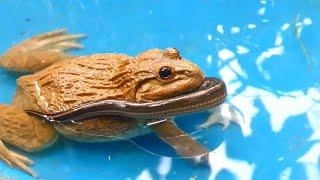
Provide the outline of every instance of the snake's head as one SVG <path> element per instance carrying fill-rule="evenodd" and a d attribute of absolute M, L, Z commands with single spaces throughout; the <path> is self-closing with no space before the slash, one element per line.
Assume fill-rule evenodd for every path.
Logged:
<path fill-rule="evenodd" d="M 191 62 L 182 58 L 178 50 L 174 48 L 168 48 L 164 50 L 155 49 L 149 50 L 143 53 L 136 57 L 138 64 L 136 73 L 138 78 L 137 78 L 139 82 L 136 88 L 136 101 L 141 102 L 145 102 L 157 100 L 164 99 L 187 93 L 197 88 L 203 83 L 204 79 L 204 75 L 200 68 Z"/>

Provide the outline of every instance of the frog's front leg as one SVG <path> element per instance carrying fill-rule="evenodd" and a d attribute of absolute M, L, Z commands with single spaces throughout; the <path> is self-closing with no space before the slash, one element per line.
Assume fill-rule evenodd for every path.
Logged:
<path fill-rule="evenodd" d="M 4 145 L 2 141 L 10 144 L 29 152 L 36 151 L 40 150 L 50 145 L 54 142 L 57 137 L 56 133 L 52 126 L 43 122 L 39 119 L 28 115 L 22 110 L 13 106 L 4 105 L 0 105 L 0 159 L 7 163 L 8 165 L 17 167 L 28 173 L 33 176 L 37 176 L 36 175 L 29 166 L 33 163 L 31 160 L 10 150 Z"/>
<path fill-rule="evenodd" d="M 174 122 L 173 121 L 169 119 L 165 119 L 165 120 L 154 121 L 154 122 L 148 124 L 152 130 L 154 132 L 158 135 L 160 139 L 171 146 L 176 152 L 178 154 L 183 157 L 188 158 L 192 158 L 196 163 L 203 162 L 207 163 L 208 161 L 209 150 L 199 143 L 186 133 L 176 126 Z"/>
<path fill-rule="evenodd" d="M 82 34 L 67 34 L 66 29 L 58 30 L 42 34 L 35 36 L 9 49 L 0 59 L 0 66 L 13 71 L 28 72 L 32 72 L 40 70 L 60 60 L 65 59 L 71 57 L 64 52 L 71 49 L 76 49 L 83 48 L 83 46 L 77 43 L 78 40 L 83 38 L 86 36 Z"/>

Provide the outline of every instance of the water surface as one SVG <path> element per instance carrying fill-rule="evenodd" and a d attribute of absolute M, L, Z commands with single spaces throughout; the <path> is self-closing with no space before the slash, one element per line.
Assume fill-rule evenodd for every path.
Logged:
<path fill-rule="evenodd" d="M 319 72 L 320 38 L 319 33 L 320 1 L 315 0 L 249 1 L 214 0 L 186 1 L 124 1 L 78 0 L 56 1 L 45 0 L 39 1 L 5 0 L 0 2 L 0 30 L 1 38 L 0 49 L 1 53 L 16 43 L 33 35 L 65 27 L 72 33 L 86 33 L 89 37 L 82 42 L 86 48 L 72 53 L 79 55 L 108 52 L 118 52 L 134 55 L 151 48 L 177 47 L 182 55 L 200 66 L 208 76 L 215 76 L 224 79 L 230 93 L 226 103 L 233 107 L 242 121 L 241 127 L 234 124 L 223 131 L 220 125 L 208 128 L 192 136 L 213 150 L 211 157 L 211 167 L 198 167 L 178 158 L 169 158 L 176 156 L 172 150 L 152 134 L 132 139 L 136 144 L 126 141 L 98 144 L 80 144 L 62 138 L 49 149 L 36 153 L 23 153 L 37 162 L 33 168 L 43 179 L 118 179 L 300 179 L 320 179 L 320 95 Z M 0 103 L 10 104 L 15 91 L 15 80 L 20 74 L 0 70 Z M 199 113 L 177 118 L 177 122 L 184 130 L 191 132 L 211 114 Z M 21 179 L 32 179 L 27 175 L 0 162 L 0 176 Z"/>

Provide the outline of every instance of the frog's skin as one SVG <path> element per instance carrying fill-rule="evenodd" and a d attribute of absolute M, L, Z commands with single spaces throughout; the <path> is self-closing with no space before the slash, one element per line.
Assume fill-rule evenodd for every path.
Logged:
<path fill-rule="evenodd" d="M 3 141 L 29 152 L 41 150 L 52 145 L 60 134 L 77 141 L 89 142 L 108 141 L 130 138 L 147 133 L 151 130 L 162 136 L 168 134 L 172 136 L 177 135 L 181 136 L 185 133 L 176 127 L 171 120 L 152 128 L 142 128 L 142 122 L 115 116 L 103 117 L 85 120 L 79 124 L 53 125 L 42 121 L 36 117 L 28 115 L 24 110 L 32 110 L 47 113 L 53 113 L 67 110 L 91 101 L 110 99 L 115 99 L 139 102 L 147 102 L 166 98 L 184 93 L 200 86 L 204 78 L 202 71 L 195 65 L 181 57 L 177 49 L 169 48 L 165 50 L 154 49 L 143 52 L 134 58 L 123 54 L 96 54 L 87 56 L 73 57 L 65 52 L 70 49 L 83 48 L 77 41 L 85 36 L 81 34 L 71 35 L 64 30 L 58 30 L 33 37 L 9 49 L 0 59 L 0 66 L 11 71 L 29 72 L 33 74 L 20 77 L 17 81 L 17 90 L 12 105 L 0 105 L 0 159 L 12 166 L 18 167 L 35 177 L 36 175 L 28 165 L 32 164 L 31 160 L 6 148 Z M 181 155 L 194 155 L 195 151 L 204 153 L 208 151 L 188 136 L 183 136 L 180 142 L 161 137 L 163 140 L 175 147 L 177 152 Z M 159 69 L 166 66 L 172 70 L 172 78 L 165 79 L 159 78 Z M 182 148 L 181 142 L 194 146 L 195 149 Z"/>

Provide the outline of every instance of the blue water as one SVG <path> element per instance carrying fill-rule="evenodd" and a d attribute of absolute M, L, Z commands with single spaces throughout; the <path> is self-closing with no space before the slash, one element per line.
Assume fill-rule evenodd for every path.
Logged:
<path fill-rule="evenodd" d="M 38 153 L 27 153 L 11 148 L 33 159 L 36 163 L 32 168 L 44 179 L 192 179 L 320 179 L 320 86 L 319 63 L 320 1 L 315 0 L 249 1 L 213 0 L 189 1 L 171 0 L 111 1 L 94 0 L 90 1 L 62 0 L 56 1 L 44 0 L 40 1 L 4 0 L 0 2 L 0 53 L 4 52 L 14 44 L 35 34 L 65 27 L 72 33 L 86 33 L 89 37 L 82 42 L 86 48 L 72 53 L 80 55 L 95 53 L 118 52 L 134 55 L 151 48 L 177 47 L 183 56 L 198 64 L 208 76 L 216 76 L 225 80 L 229 91 L 229 96 L 225 105 L 234 108 L 241 120 L 241 126 L 233 124 L 225 130 L 219 125 L 207 129 L 193 135 L 202 143 L 213 150 L 211 167 L 197 167 L 181 159 L 169 157 L 175 156 L 173 151 L 152 134 L 132 139 L 136 144 L 127 141 L 98 144 L 81 144 L 62 138 L 50 148 Z M 15 80 L 20 74 L 0 70 L 0 103 L 10 104 L 15 91 Z M 195 127 L 209 117 L 210 113 L 200 113 L 176 118 L 181 128 L 192 133 Z M 19 179 L 33 179 L 19 170 L 10 168 L 0 161 L 0 176 Z"/>

